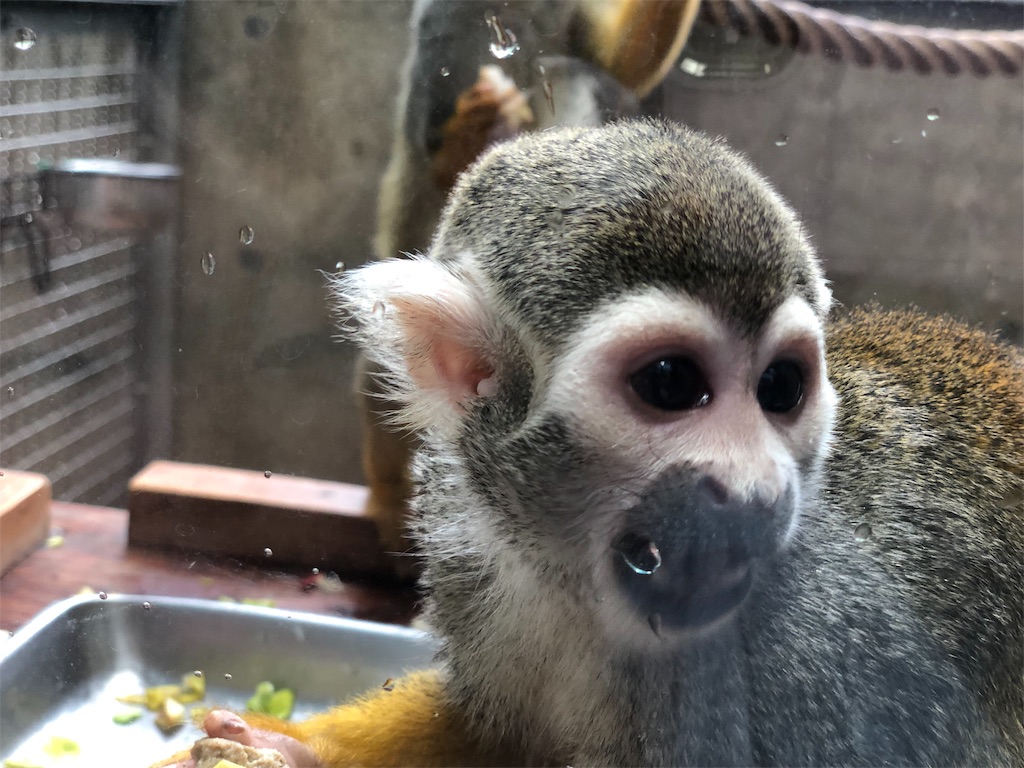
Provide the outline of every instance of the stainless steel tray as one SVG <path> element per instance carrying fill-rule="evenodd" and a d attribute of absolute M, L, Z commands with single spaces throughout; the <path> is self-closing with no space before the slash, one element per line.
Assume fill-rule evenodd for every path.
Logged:
<path fill-rule="evenodd" d="M 130 726 L 115 725 L 113 715 L 129 708 L 115 700 L 118 696 L 140 692 L 147 686 L 180 682 L 183 675 L 200 669 L 207 680 L 206 699 L 196 706 L 220 705 L 241 710 L 259 682 L 267 680 L 296 691 L 296 719 L 378 686 L 410 670 L 431 665 L 437 643 L 423 632 L 395 626 L 213 601 L 110 594 L 104 601 L 92 596 L 74 598 L 51 606 L 0 646 L 0 759 L 18 759 L 38 764 L 43 745 L 55 736 L 73 739 L 80 748 L 80 755 L 45 761 L 66 768 L 93 766 L 140 768 L 188 746 L 202 733 L 189 723 L 167 736 L 155 726 L 150 711 Z"/>

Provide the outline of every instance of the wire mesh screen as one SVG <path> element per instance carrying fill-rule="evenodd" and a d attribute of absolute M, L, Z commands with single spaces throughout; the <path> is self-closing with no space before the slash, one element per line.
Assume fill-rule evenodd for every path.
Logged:
<path fill-rule="evenodd" d="M 4 11 L 0 39 L 0 176 L 2 180 L 3 237 L 0 267 L 0 465 L 40 472 L 51 478 L 55 499 L 100 504 L 122 503 L 128 478 L 138 467 L 137 403 L 140 361 L 136 336 L 139 312 L 136 245 L 131 238 L 69 228 L 59 212 L 46 209 L 37 173 L 62 158 L 116 157 L 135 161 L 145 145 L 139 117 L 141 49 L 139 15 L 76 5 L 10 4 Z"/>

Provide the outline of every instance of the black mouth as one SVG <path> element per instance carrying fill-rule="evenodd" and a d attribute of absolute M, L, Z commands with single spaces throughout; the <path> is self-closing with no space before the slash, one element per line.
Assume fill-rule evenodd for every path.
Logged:
<path fill-rule="evenodd" d="M 746 554 L 723 550 L 719 551 L 687 553 L 674 562 L 669 557 L 651 573 L 639 572 L 624 555 L 617 554 L 615 566 L 616 577 L 638 612 L 658 635 L 673 629 L 696 629 L 715 622 L 737 609 L 749 593 L 753 582 L 753 560 Z"/>

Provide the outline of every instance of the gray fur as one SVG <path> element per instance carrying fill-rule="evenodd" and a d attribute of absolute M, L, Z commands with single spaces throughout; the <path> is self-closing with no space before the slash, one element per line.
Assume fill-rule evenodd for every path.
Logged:
<path fill-rule="evenodd" d="M 491 350 L 502 373 L 498 395 L 470 404 L 457 440 L 427 434 L 417 460 L 416 531 L 424 554 L 430 619 L 443 639 L 450 695 L 483 741 L 516 745 L 509 763 L 593 765 L 1010 765 L 1024 758 L 1021 706 L 1021 526 L 1018 518 L 1006 532 L 984 521 L 1006 493 L 1019 493 L 1020 477 L 994 463 L 960 467 L 951 482 L 947 464 L 968 442 L 932 410 L 906 404 L 911 393 L 893 372 L 871 372 L 841 355 L 829 361 L 842 408 L 832 450 L 819 477 L 816 463 L 803 465 L 801 524 L 788 548 L 759 564 L 753 591 L 736 616 L 681 644 L 631 644 L 602 626 L 595 609 L 605 597 L 595 586 L 591 543 L 612 533 L 617 517 L 652 491 L 646 480 L 631 487 L 604 487 L 613 454 L 580 439 L 572 421 L 544 409 L 544 370 L 572 332 L 607 300 L 641 285 L 680 288 L 706 302 L 743 333 L 754 334 L 787 296 L 801 294 L 824 321 L 829 308 L 819 265 L 794 215 L 753 169 L 721 143 L 667 124 L 644 122 L 593 130 L 561 130 L 520 139 L 488 153 L 457 185 L 430 252 L 479 289 L 503 335 Z M 863 542 L 852 531 L 867 518 L 875 531 Z M 965 420 L 977 417 L 967 404 L 952 412 Z M 887 439 L 863 439 L 871 427 Z"/>

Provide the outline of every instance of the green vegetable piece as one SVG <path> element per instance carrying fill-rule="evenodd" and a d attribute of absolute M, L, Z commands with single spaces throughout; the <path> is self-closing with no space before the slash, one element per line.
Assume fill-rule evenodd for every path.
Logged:
<path fill-rule="evenodd" d="M 263 681 L 258 684 L 255 690 L 254 696 L 249 699 L 246 704 L 247 710 L 256 713 L 266 713 L 266 706 L 267 702 L 274 691 L 274 687 L 272 683 L 267 681 Z"/>
<path fill-rule="evenodd" d="M 115 724 L 122 725 L 129 725 L 140 719 L 142 715 L 141 711 L 132 711 L 128 712 L 121 712 L 113 715 L 112 719 Z"/>
<path fill-rule="evenodd" d="M 286 719 L 290 717 L 294 708 L 295 698 L 294 690 L 286 689 L 275 690 L 274 684 L 266 680 L 257 685 L 254 696 L 249 699 L 246 706 L 248 710 L 255 713 L 268 714 L 281 719 Z"/>
<path fill-rule="evenodd" d="M 274 692 L 269 698 L 266 709 L 266 713 L 271 715 L 280 719 L 289 719 L 293 711 L 295 702 L 295 693 L 290 689 L 281 689 Z"/>

